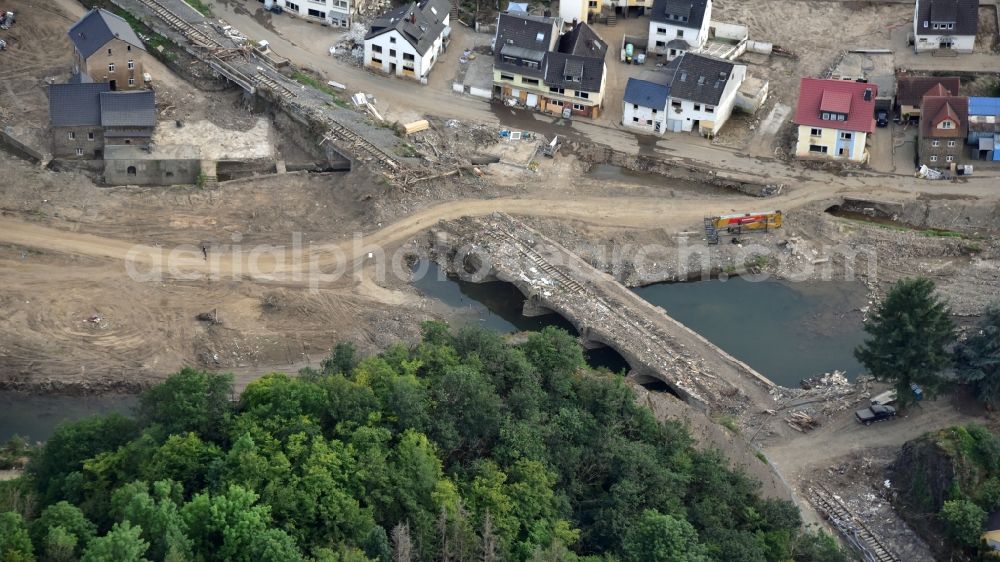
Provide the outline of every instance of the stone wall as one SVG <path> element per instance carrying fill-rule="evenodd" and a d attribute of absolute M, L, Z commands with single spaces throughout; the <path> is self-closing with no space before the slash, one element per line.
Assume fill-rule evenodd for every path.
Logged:
<path fill-rule="evenodd" d="M 100 159 L 103 153 L 104 147 L 103 129 L 99 126 L 77 126 L 75 127 L 55 127 L 51 129 L 52 139 L 52 153 L 57 158 Z M 82 154 L 78 154 L 77 149 L 82 149 Z M 93 139 L 89 139 L 92 133 Z"/>

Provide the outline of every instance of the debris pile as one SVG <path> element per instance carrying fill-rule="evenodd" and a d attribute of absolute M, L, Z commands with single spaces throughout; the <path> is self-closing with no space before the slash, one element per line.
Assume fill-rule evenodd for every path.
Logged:
<path fill-rule="evenodd" d="M 829 389 L 843 389 L 852 387 L 851 383 L 846 377 L 844 371 L 835 370 L 835 371 L 800 380 L 800 387 L 804 390 L 811 390 L 816 389 L 820 390 Z"/>
<path fill-rule="evenodd" d="M 814 429 L 820 425 L 819 421 L 808 414 L 804 411 L 798 410 L 800 411 L 793 411 L 789 416 L 785 417 L 785 420 L 788 425 L 799 432 L 805 433 Z"/>

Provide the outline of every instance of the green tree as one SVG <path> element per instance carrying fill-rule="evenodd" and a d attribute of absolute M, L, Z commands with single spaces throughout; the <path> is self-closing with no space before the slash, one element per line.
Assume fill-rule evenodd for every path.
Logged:
<path fill-rule="evenodd" d="M 956 373 L 959 379 L 970 385 L 978 399 L 990 405 L 997 405 L 1000 401 L 1000 302 L 993 302 L 986 310 L 977 330 L 965 341 L 956 346 L 955 355 Z"/>
<path fill-rule="evenodd" d="M 269 528 L 271 520 L 269 506 L 257 504 L 257 494 L 232 484 L 225 493 L 214 495 L 207 493 L 198 494 L 181 509 L 188 531 L 188 536 L 192 539 L 196 556 L 207 561 L 231 562 L 266 562 L 282 560 L 292 561 L 301 559 L 301 555 L 288 535 L 281 530 Z"/>
<path fill-rule="evenodd" d="M 208 373 L 189 368 L 184 368 L 159 385 L 145 392 L 140 399 L 140 416 L 144 421 L 161 425 L 167 434 L 181 434 L 193 432 L 208 440 L 219 442 L 225 433 L 231 408 L 230 398 L 233 394 L 232 375 Z"/>
<path fill-rule="evenodd" d="M 629 562 L 708 562 L 703 545 L 699 545 L 697 532 L 686 520 L 663 514 L 653 510 L 646 510 L 630 529 L 624 539 L 624 561 Z"/>
<path fill-rule="evenodd" d="M 323 360 L 320 365 L 322 373 L 328 375 L 340 374 L 345 375 L 349 375 L 358 364 L 357 351 L 355 345 L 350 342 L 337 342 L 329 357 Z"/>
<path fill-rule="evenodd" d="M 103 417 L 95 417 L 60 425 L 46 444 L 30 461 L 26 471 L 35 483 L 43 506 L 61 499 L 68 499 L 75 502 L 81 499 L 82 470 L 84 462 L 102 452 L 113 451 L 138 436 L 138 428 L 134 421 L 118 414 L 113 414 Z"/>
<path fill-rule="evenodd" d="M 191 557 L 192 544 L 186 533 L 186 524 L 182 518 L 178 504 L 183 492 L 183 487 L 178 483 L 166 480 L 153 483 L 151 495 L 150 488 L 145 482 L 136 482 L 123 486 L 114 492 L 112 499 L 112 505 L 118 520 L 128 521 L 142 529 L 142 536 L 150 545 L 148 553 L 153 560 L 164 560 L 170 555 L 176 558 L 187 559 Z"/>
<path fill-rule="evenodd" d="M 76 555 L 77 537 L 68 532 L 61 526 L 57 526 L 49 529 L 44 541 L 43 550 L 43 559 L 47 562 L 70 562 L 76 559 Z"/>
<path fill-rule="evenodd" d="M 983 526 L 987 518 L 986 512 L 971 501 L 963 499 L 945 501 L 941 509 L 940 516 L 948 534 L 956 543 L 964 547 L 973 547 L 979 544 Z"/>
<path fill-rule="evenodd" d="M 803 532 L 793 545 L 792 557 L 796 562 L 848 562 L 849 558 L 833 537 L 821 530 L 816 532 Z"/>
<path fill-rule="evenodd" d="M 132 526 L 128 521 L 120 524 L 116 523 L 108 533 L 104 536 L 93 540 L 84 553 L 81 562 L 149 562 L 144 556 L 150 544 L 141 538 L 142 528 Z"/>
<path fill-rule="evenodd" d="M 173 434 L 153 454 L 144 465 L 141 476 L 148 481 L 170 479 L 180 483 L 189 494 L 205 488 L 208 481 L 208 474 L 222 458 L 222 451 L 213 443 L 204 441 L 195 433 L 191 432 L 184 434 Z"/>
<path fill-rule="evenodd" d="M 20 514 L 12 512 L 0 512 L 0 562 L 34 562 L 34 551 L 31 539 Z"/>
<path fill-rule="evenodd" d="M 76 539 L 75 555 L 78 556 L 96 534 L 96 527 L 83 513 L 79 508 L 65 501 L 61 501 L 46 508 L 37 519 L 32 522 L 31 529 L 31 535 L 36 551 L 44 552 L 47 539 L 50 529 L 61 527 L 64 532 Z"/>
<path fill-rule="evenodd" d="M 856 349 L 855 355 L 878 380 L 893 381 L 900 402 L 913 400 L 910 383 L 918 383 L 930 395 L 942 387 L 945 381 L 938 374 L 952 362 L 948 347 L 956 338 L 949 308 L 934 293 L 935 286 L 930 280 L 922 278 L 900 280 L 889 292 L 885 300 L 876 307 L 873 317 L 865 324 L 864 329 L 872 337 Z"/>

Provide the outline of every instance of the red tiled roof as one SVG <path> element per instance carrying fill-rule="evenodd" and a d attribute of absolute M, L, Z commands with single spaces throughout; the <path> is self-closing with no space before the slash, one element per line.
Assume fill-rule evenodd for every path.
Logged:
<path fill-rule="evenodd" d="M 968 116 L 968 98 L 955 96 L 929 96 L 922 99 L 921 107 L 922 118 L 920 124 L 920 137 L 951 138 L 965 138 Z M 950 129 L 937 129 L 938 124 L 945 119 L 949 119 L 955 123 L 955 127 Z"/>
<path fill-rule="evenodd" d="M 897 104 L 919 107 L 922 99 L 932 89 L 938 85 L 943 87 L 944 92 L 936 95 L 959 95 L 960 79 L 956 77 L 938 77 L 916 76 L 898 76 L 897 81 Z"/>
<path fill-rule="evenodd" d="M 822 127 L 833 127 L 842 130 L 872 133 L 875 127 L 874 112 L 877 89 L 876 84 L 840 80 L 807 78 L 803 78 L 800 83 L 799 99 L 793 121 L 795 124 Z M 843 112 L 847 114 L 846 121 L 833 121 L 820 119 L 823 111 Z M 825 109 L 828 103 L 835 107 L 847 108 L 847 112 L 837 109 Z M 869 99 L 865 100 L 865 90 L 872 90 Z M 846 104 L 841 99 L 847 99 Z"/>
<path fill-rule="evenodd" d="M 951 94 L 939 83 L 937 83 L 924 93 L 922 97 L 933 97 L 948 96 Z"/>
<path fill-rule="evenodd" d="M 821 100 L 820 106 L 820 110 L 826 112 L 832 112 L 845 114 L 849 114 L 851 103 L 851 93 L 843 91 L 824 90 Z"/>

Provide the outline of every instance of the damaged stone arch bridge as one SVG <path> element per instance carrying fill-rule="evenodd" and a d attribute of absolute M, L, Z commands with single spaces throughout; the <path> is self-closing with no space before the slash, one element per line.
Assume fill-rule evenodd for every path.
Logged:
<path fill-rule="evenodd" d="M 444 222 L 431 232 L 431 249 L 435 256 L 451 271 L 478 281 L 498 280 L 512 283 L 526 296 L 525 311 L 526 315 L 539 315 L 551 312 L 561 315 L 576 327 L 584 347 L 608 346 L 616 350 L 631 366 L 630 377 L 640 382 L 663 381 L 680 399 L 706 413 L 740 414 L 749 410 L 757 412 L 774 407 L 773 391 L 779 389 L 773 382 L 667 315 L 665 310 L 649 303 L 605 273 L 598 270 L 564 247 L 510 216 L 498 213 L 491 216 Z"/>

